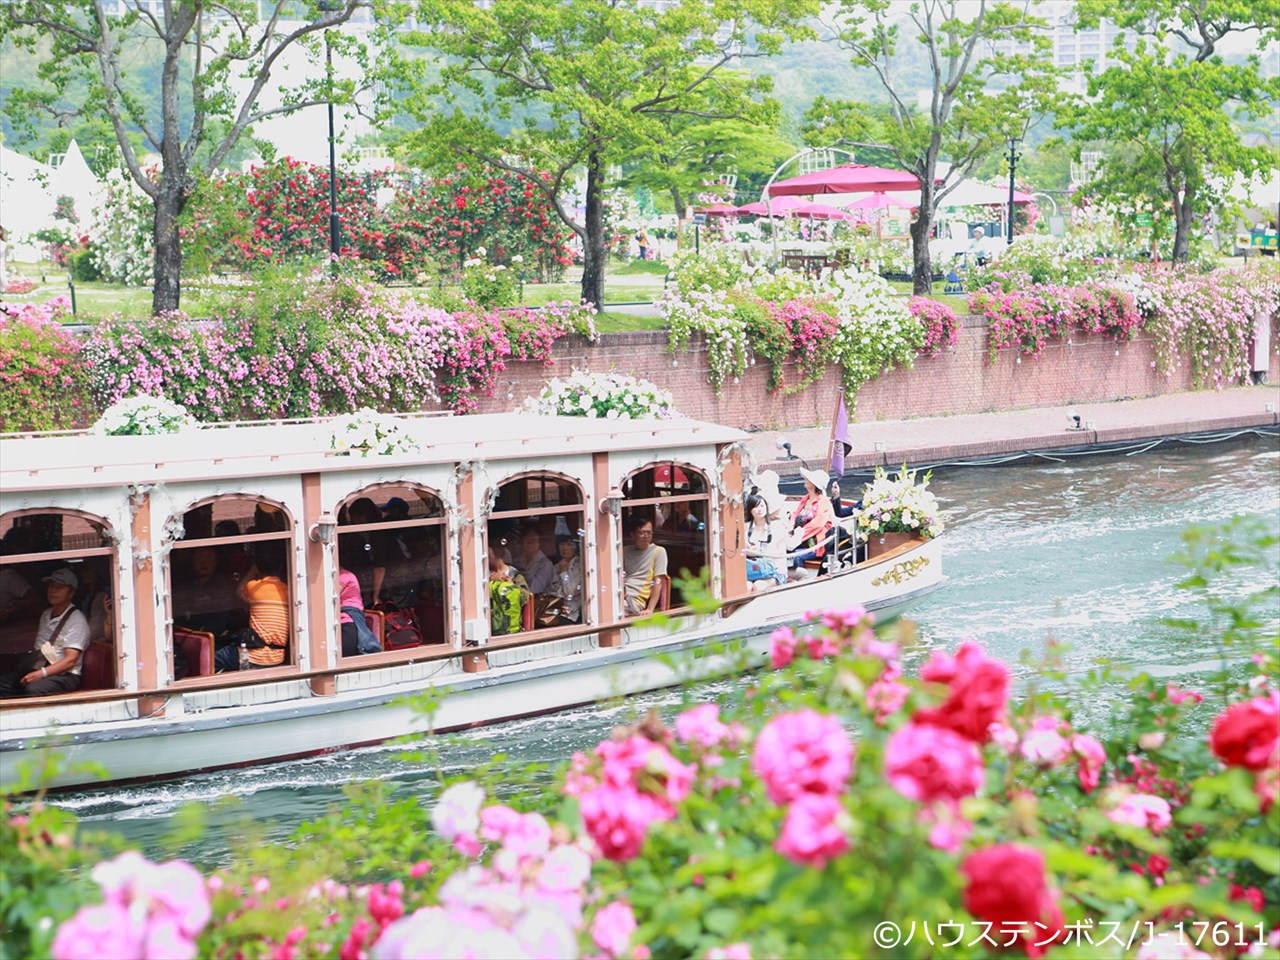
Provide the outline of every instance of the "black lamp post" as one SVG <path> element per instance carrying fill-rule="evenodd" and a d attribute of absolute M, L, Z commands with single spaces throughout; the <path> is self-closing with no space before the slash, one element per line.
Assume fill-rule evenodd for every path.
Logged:
<path fill-rule="evenodd" d="M 330 190 L 329 191 L 329 227 L 331 256 L 336 258 L 340 251 L 340 221 L 337 206 L 336 163 L 336 144 L 333 95 L 333 73 L 331 51 L 327 30 L 325 36 L 328 122 Z"/>
<path fill-rule="evenodd" d="M 1021 155 L 1016 150 L 1019 140 L 1011 137 L 1008 156 L 1009 164 L 1008 220 L 1007 225 L 1007 243 L 1011 245 L 1014 241 L 1014 205 L 1016 164 Z"/>

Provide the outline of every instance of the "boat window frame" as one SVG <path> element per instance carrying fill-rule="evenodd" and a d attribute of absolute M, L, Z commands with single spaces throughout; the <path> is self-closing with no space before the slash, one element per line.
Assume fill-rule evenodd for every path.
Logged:
<path fill-rule="evenodd" d="M 6 520 L 15 521 L 25 516 L 43 516 L 54 514 L 76 517 L 100 528 L 104 543 L 100 546 L 57 551 L 41 551 L 35 553 L 0 555 L 0 566 L 16 566 L 24 564 L 54 561 L 67 563 L 100 557 L 108 558 L 108 582 L 106 589 L 113 606 L 111 635 L 108 640 L 112 648 L 112 672 L 110 689 L 118 689 L 123 679 L 120 633 L 121 607 L 119 548 L 120 537 L 110 520 L 101 515 L 77 508 L 47 506 L 49 507 L 28 507 L 0 513 L 0 526 Z M 81 610 L 86 619 L 91 616 L 91 611 Z M 41 603 L 41 614 L 49 606 Z M 90 643 L 96 642 L 99 638 L 90 637 Z"/>
<path fill-rule="evenodd" d="M 493 507 L 487 513 L 483 530 L 481 573 L 480 580 L 485 586 L 481 593 L 483 601 L 482 614 L 489 625 L 488 640 L 503 642 L 518 639 L 532 638 L 553 631 L 563 632 L 571 627 L 582 629 L 595 624 L 589 601 L 594 589 L 594 558 L 589 558 L 587 548 L 587 492 L 581 480 L 571 475 L 553 470 L 526 470 L 503 478 L 493 488 Z M 492 614 L 489 589 L 487 560 L 491 524 L 497 521 L 518 521 L 533 517 L 560 516 L 577 510 L 582 522 L 570 529 L 583 531 L 583 536 L 572 538 L 579 541 L 579 558 L 582 564 L 583 584 L 580 622 L 576 624 L 539 627 L 535 624 L 534 629 L 493 636 L 492 631 Z M 564 503 L 543 507 L 500 510 L 496 506 L 503 487 L 532 478 L 542 479 L 553 478 L 576 490 L 580 498 L 578 503 Z M 548 643 L 561 637 L 547 636 Z M 555 563 L 558 559 L 548 557 Z"/>
<path fill-rule="evenodd" d="M 686 461 L 664 459 L 649 462 L 625 474 L 619 486 L 623 494 L 618 514 L 614 519 L 614 535 L 618 544 L 616 577 L 618 586 L 617 597 L 621 609 L 625 610 L 625 573 L 623 554 L 628 542 L 623 517 L 629 510 L 673 504 L 679 502 L 700 502 L 706 504 L 706 517 L 704 521 L 704 540 L 705 568 L 712 571 L 710 587 L 713 591 L 717 589 L 713 566 L 714 550 L 714 539 L 712 507 L 712 485 L 708 471 Z M 653 497 L 631 497 L 626 494 L 628 482 L 647 471 L 654 471 L 663 466 L 670 466 L 673 485 L 676 469 L 699 476 L 706 492 Z M 668 551 L 668 581 L 672 581 L 680 571 L 670 565 L 670 551 Z M 687 610 L 687 604 L 677 606 L 669 593 L 669 610 Z M 655 521 L 655 544 L 661 529 Z M 675 587 L 670 583 L 667 590 L 671 590 Z"/>
<path fill-rule="evenodd" d="M 376 505 L 379 501 L 378 491 L 385 491 L 387 495 L 398 495 L 389 492 L 410 489 L 433 497 L 440 511 L 439 515 L 397 520 L 384 520 L 377 523 L 337 524 L 332 542 L 325 547 L 332 560 L 333 575 L 329 601 L 334 612 L 333 633 L 330 638 L 334 654 L 334 662 L 340 664 L 358 664 L 367 658 L 371 669 L 420 660 L 423 651 L 444 646 L 456 648 L 453 609 L 455 598 L 450 587 L 455 586 L 452 579 L 453 533 L 448 502 L 441 491 L 429 485 L 409 480 L 391 480 L 372 483 L 351 492 L 337 500 L 333 507 L 333 516 L 342 517 L 344 509 L 357 500 L 367 497 Z M 438 525 L 443 531 L 441 546 L 444 621 L 442 642 L 432 643 L 347 657 L 342 654 L 341 643 L 340 594 L 338 578 L 341 567 L 338 550 L 341 537 L 350 533 L 381 532 Z"/>
<path fill-rule="evenodd" d="M 299 636 L 301 592 L 296 583 L 301 572 L 296 561 L 294 548 L 298 525 L 292 512 L 283 502 L 267 496 L 240 492 L 229 492 L 200 498 L 170 514 L 169 521 L 184 519 L 184 537 L 164 540 L 162 565 L 165 639 L 167 644 L 168 680 L 166 687 L 181 688 L 191 685 L 213 690 L 222 686 L 243 686 L 248 684 L 240 670 L 218 675 L 217 670 L 211 675 L 194 675 L 174 680 L 175 630 L 173 603 L 173 551 L 217 545 L 229 545 L 270 541 L 286 541 L 288 546 L 285 550 L 286 574 L 282 579 L 289 589 L 287 604 L 290 620 L 288 662 L 277 666 L 256 668 L 249 672 L 255 683 L 279 682 L 301 672 L 300 658 L 303 646 Z M 243 533 L 236 536 L 219 538 L 213 535 L 191 540 L 185 538 L 185 516 L 191 511 L 226 500 L 239 500 L 268 505 L 282 513 L 286 519 L 286 529 L 263 534 Z M 236 583 L 236 596 L 239 597 L 239 583 Z M 226 683 L 219 682 L 222 677 L 228 678 Z M 217 651 L 215 638 L 214 656 Z"/>

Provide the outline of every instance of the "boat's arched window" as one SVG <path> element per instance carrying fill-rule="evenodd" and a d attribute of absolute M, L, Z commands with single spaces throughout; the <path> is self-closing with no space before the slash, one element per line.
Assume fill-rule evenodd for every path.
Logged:
<path fill-rule="evenodd" d="M 628 530 L 639 517 L 651 520 L 654 526 L 654 543 L 666 549 L 669 573 L 673 576 L 685 571 L 698 575 L 709 566 L 710 546 L 710 503 L 709 486 L 705 474 L 689 465 L 675 462 L 663 462 L 649 465 L 624 478 L 621 488 L 623 492 L 622 530 Z M 680 605 L 685 601 L 677 584 L 672 583 L 671 605 Z"/>
<path fill-rule="evenodd" d="M 115 547 L 109 524 L 101 518 L 74 511 L 36 510 L 0 514 L 0 653 L 10 654 L 31 651 L 39 619 L 47 605 L 44 578 L 63 567 L 75 574 L 76 586 L 73 602 L 89 621 L 91 643 L 102 647 L 116 644 L 115 620 L 107 616 L 108 607 L 118 595 Z M 102 687 L 116 686 L 114 671 L 117 658 L 110 649 L 104 656 L 94 657 L 95 669 L 108 675 L 88 677 L 82 672 L 82 683 Z"/>
<path fill-rule="evenodd" d="M 499 486 L 487 530 L 487 542 L 491 551 L 489 577 L 490 625 L 494 636 L 587 623 L 591 615 L 584 602 L 592 576 L 584 546 L 586 521 L 584 492 L 576 480 L 564 475 L 541 473 L 508 478 Z"/>
<path fill-rule="evenodd" d="M 176 680 L 209 675 L 219 669 L 215 659 L 219 649 L 245 644 L 256 667 L 288 666 L 297 664 L 296 635 L 294 628 L 293 519 L 284 507 L 264 498 L 230 494 L 191 506 L 182 515 L 182 533 L 171 545 L 166 566 L 172 635 L 171 676 Z M 248 632 L 252 628 L 268 644 L 264 647 Z"/>
<path fill-rule="evenodd" d="M 446 513 L 440 496 L 429 489 L 407 484 L 381 484 L 352 493 L 338 506 L 338 536 L 339 598 L 342 594 L 343 570 L 355 576 L 360 588 L 360 607 L 382 613 L 369 618 L 386 650 L 449 642 L 448 550 Z M 353 628 L 344 626 L 342 638 L 343 656 L 356 656 L 360 653 Z M 349 594 L 343 605 L 356 606 Z"/>

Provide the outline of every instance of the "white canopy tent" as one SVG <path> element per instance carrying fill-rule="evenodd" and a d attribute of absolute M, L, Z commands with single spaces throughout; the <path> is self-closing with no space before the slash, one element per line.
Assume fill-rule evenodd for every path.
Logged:
<path fill-rule="evenodd" d="M 8 246 L 7 255 L 9 260 L 33 261 L 39 258 L 39 250 L 31 235 L 52 224 L 56 197 L 49 187 L 54 170 L 48 166 L 0 145 L 0 192 L 4 198 L 0 210 L 0 224 L 4 229 Z"/>
<path fill-rule="evenodd" d="M 55 200 L 59 197 L 66 196 L 72 199 L 74 211 L 78 219 L 78 225 L 81 232 L 87 230 L 105 196 L 104 184 L 89 167 L 76 141 L 72 139 L 62 161 L 52 172 L 49 182 L 50 190 Z"/>

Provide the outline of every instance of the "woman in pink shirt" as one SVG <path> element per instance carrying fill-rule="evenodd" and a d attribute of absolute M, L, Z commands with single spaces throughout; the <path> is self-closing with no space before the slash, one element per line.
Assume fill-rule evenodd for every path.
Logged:
<path fill-rule="evenodd" d="M 359 655 L 356 624 L 345 608 L 353 608 L 363 610 L 363 600 L 359 580 L 355 574 L 345 569 L 340 569 L 338 576 L 340 607 L 340 621 L 342 652 L 344 656 L 354 656 Z"/>
<path fill-rule="evenodd" d="M 815 470 L 801 469 L 806 485 L 806 493 L 797 506 L 794 514 L 793 527 L 788 540 L 788 551 L 807 546 L 792 557 L 790 563 L 792 569 L 802 569 L 806 560 L 824 557 L 828 535 L 836 524 L 831 501 L 824 491 L 829 480 L 826 474 Z"/>

